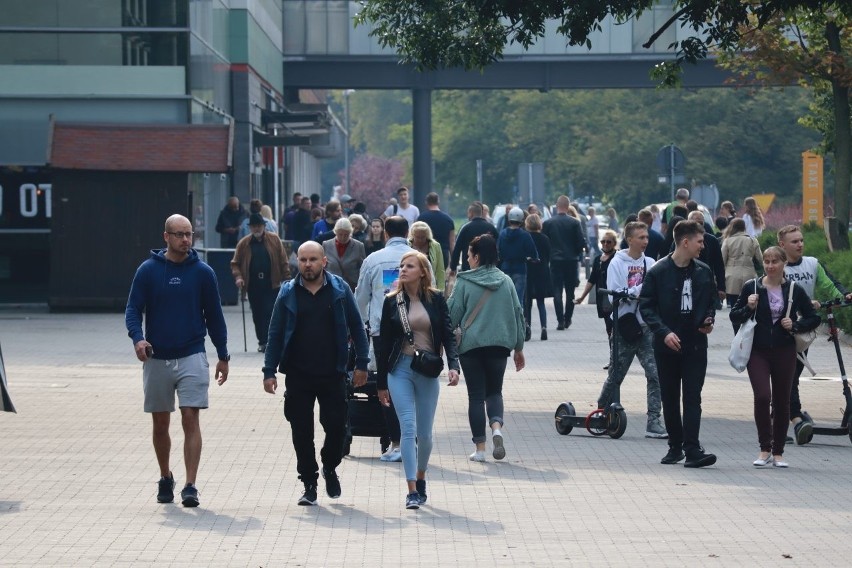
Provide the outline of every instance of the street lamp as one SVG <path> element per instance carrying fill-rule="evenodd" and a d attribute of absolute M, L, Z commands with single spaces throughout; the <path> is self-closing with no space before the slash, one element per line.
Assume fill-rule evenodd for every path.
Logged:
<path fill-rule="evenodd" d="M 349 96 L 356 91 L 353 89 L 347 89 L 343 91 L 344 101 L 345 142 L 344 154 L 345 156 L 345 181 L 344 192 L 351 195 L 350 182 L 349 152 L 350 140 L 349 105 Z"/>

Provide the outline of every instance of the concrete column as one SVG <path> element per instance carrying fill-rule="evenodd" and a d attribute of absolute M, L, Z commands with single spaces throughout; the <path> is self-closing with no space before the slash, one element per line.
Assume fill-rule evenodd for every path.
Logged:
<path fill-rule="evenodd" d="M 414 89 L 412 110 L 413 114 L 413 175 L 412 200 L 422 211 L 425 204 L 425 196 L 432 191 L 431 166 L 432 161 L 431 144 L 431 89 Z"/>

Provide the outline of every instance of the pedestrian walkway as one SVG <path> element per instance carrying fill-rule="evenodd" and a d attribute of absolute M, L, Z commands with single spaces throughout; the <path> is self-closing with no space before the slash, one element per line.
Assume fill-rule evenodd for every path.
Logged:
<path fill-rule="evenodd" d="M 532 341 L 526 346 L 527 370 L 506 372 L 506 460 L 471 463 L 465 386 L 443 387 L 435 427 L 435 447 L 429 474 L 429 503 L 418 511 L 405 510 L 401 464 L 380 462 L 378 439 L 356 438 L 339 471 L 344 495 L 331 501 L 321 489 L 317 508 L 296 506 L 301 490 L 281 397 L 262 392 L 262 354 L 255 353 L 249 321 L 249 351 L 244 353 L 240 307 L 226 307 L 232 357 L 230 378 L 224 386 L 211 386 L 210 409 L 201 413 L 204 446 L 198 482 L 202 506 L 196 509 L 156 503 L 158 471 L 150 439 L 150 418 L 142 412 L 141 365 L 136 360 L 120 314 L 51 314 L 34 311 L 0 311 L 0 338 L 17 415 L 1 414 L 0 563 L 5 566 L 103 566 L 156 565 L 229 566 L 675 566 L 843 566 L 852 555 L 849 474 L 852 469 L 852 444 L 848 437 L 818 437 L 806 447 L 788 446 L 789 470 L 751 466 L 758 452 L 749 381 L 729 368 L 726 357 L 732 334 L 724 311 L 711 338 L 701 442 L 720 458 L 716 466 L 700 470 L 658 464 L 667 449 L 665 440 L 645 439 L 645 378 L 635 361 L 623 385 L 622 402 L 628 413 L 628 430 L 621 439 L 597 438 L 576 429 L 565 437 L 556 433 L 553 417 L 559 402 L 572 401 L 579 414 L 591 411 L 605 376 L 607 341 L 593 306 L 578 306 L 570 329 L 550 332 L 550 341 Z M 810 360 L 824 380 L 802 383 L 804 406 L 818 421 L 837 426 L 843 401 L 831 344 L 816 342 Z M 183 483 L 182 436 L 177 415 L 172 424 L 174 471 L 179 485 Z"/>

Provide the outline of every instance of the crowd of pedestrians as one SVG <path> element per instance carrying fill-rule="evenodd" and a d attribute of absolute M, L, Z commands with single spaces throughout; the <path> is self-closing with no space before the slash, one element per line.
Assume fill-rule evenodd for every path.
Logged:
<path fill-rule="evenodd" d="M 684 187 L 666 207 L 651 206 L 624 217 L 623 230 L 612 207 L 602 221 L 594 207 L 583 207 L 560 195 L 551 217 L 532 204 L 525 210 L 510 205 L 496 227 L 484 203 L 472 202 L 459 232 L 435 193 L 427 194 L 423 212 L 410 202 L 409 188 L 400 187 L 381 213 L 372 219 L 362 204 L 346 194 L 321 206 L 319 196 L 295 195 L 281 222 L 281 233 L 293 246 L 289 259 L 270 208 L 254 198 L 246 211 L 235 197 L 230 198 L 216 221 L 222 247 L 235 249 L 230 271 L 237 287 L 249 300 L 259 351 L 264 353 L 262 389 L 271 394 L 278 392 L 277 372 L 285 375 L 285 419 L 290 423 L 299 479 L 305 487 L 298 504 L 316 505 L 320 476 L 331 499 L 343 494 L 338 469 L 342 461 L 348 416 L 348 390 L 374 381 L 388 443 L 380 461 L 402 462 L 405 482 L 404 507 L 415 510 L 427 502 L 426 480 L 442 371 L 452 387 L 465 377 L 473 462 L 486 462 L 489 438 L 493 460 L 506 458 L 504 380 L 510 356 L 516 373 L 525 368 L 524 344 L 532 340 L 533 306 L 535 302 L 542 340 L 548 340 L 546 298 L 553 298 L 557 332 L 572 326 L 574 308 L 593 293 L 609 346 L 598 408 L 619 402 L 621 385 L 634 359 L 638 359 L 647 379 L 646 437 L 667 440 L 668 448 L 660 463 L 704 468 L 717 460 L 700 442 L 701 397 L 707 362 L 707 338 L 726 299 L 735 331 L 745 320 L 755 319 L 755 342 L 747 368 L 753 389 L 759 453 L 754 466 L 788 467 L 783 457 L 787 428 L 792 421 L 796 444 L 808 443 L 813 430 L 799 398 L 798 382 L 807 352 L 797 356 L 792 334 L 817 327 L 819 300 L 852 296 L 815 258 L 804 256 L 801 229 L 788 225 L 777 232 L 778 244 L 762 252 L 755 237 L 766 227 L 762 212 L 752 198 L 746 198 L 742 217 L 725 201 L 712 226 Z M 166 219 L 163 249 L 152 251 L 133 279 L 125 319 L 137 358 L 143 362 L 144 409 L 152 415 L 154 449 L 160 469 L 158 502 L 172 502 L 176 481 L 169 467 L 169 419 L 177 392 L 185 436 L 186 477 L 180 499 L 186 507 L 199 505 L 196 481 L 201 452 L 199 411 L 207 406 L 209 373 L 203 344 L 208 333 L 219 355 L 214 377 L 220 385 L 227 381 L 229 356 L 216 276 L 191 247 L 193 232 L 190 220 L 176 214 Z M 324 436 L 318 464 L 314 440 L 314 407 L 317 403 Z M 589 268 L 586 287 L 576 296 L 582 266 Z M 600 290 L 619 290 L 617 298 Z"/>

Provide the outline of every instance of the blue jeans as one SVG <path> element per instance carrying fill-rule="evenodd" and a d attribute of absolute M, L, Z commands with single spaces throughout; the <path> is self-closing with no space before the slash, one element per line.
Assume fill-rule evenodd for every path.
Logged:
<path fill-rule="evenodd" d="M 524 305 L 524 301 L 526 288 L 526 283 L 527 273 L 519 273 L 511 272 L 507 274 L 513 281 L 518 298 L 521 305 Z"/>
<path fill-rule="evenodd" d="M 439 378 L 427 377 L 413 371 L 410 367 L 412 357 L 401 353 L 395 368 L 388 374 L 388 387 L 399 420 L 401 433 L 400 446 L 406 481 L 416 480 L 416 471 L 426 471 L 433 446 L 432 439 L 433 426 L 440 388 Z"/>

